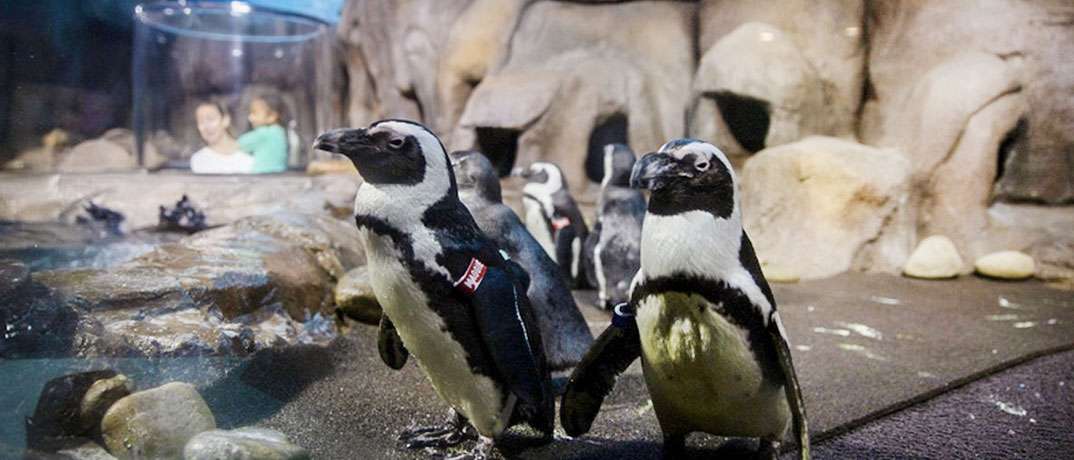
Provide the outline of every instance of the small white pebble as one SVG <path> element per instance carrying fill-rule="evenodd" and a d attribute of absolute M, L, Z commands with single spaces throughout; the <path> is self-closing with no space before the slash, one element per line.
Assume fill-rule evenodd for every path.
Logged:
<path fill-rule="evenodd" d="M 1011 435 L 1015 435 L 1015 434 L 1014 430 L 1008 430 L 1008 434 Z"/>
<path fill-rule="evenodd" d="M 815 307 L 811 305 L 809 306 L 807 306 L 807 312 L 811 312 L 815 311 Z"/>
<path fill-rule="evenodd" d="M 971 420 L 975 420 L 976 416 L 972 413 L 969 414 L 969 419 Z"/>
<path fill-rule="evenodd" d="M 1034 418 L 1030 418 L 1029 420 L 1031 424 L 1036 424 L 1037 422 Z"/>
<path fill-rule="evenodd" d="M 992 349 L 991 352 L 993 354 L 998 354 L 998 350 L 996 349 Z"/>

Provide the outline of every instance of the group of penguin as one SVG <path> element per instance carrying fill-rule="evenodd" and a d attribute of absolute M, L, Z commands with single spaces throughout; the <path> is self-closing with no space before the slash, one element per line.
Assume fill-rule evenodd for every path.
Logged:
<path fill-rule="evenodd" d="M 417 122 L 389 118 L 362 128 L 335 129 L 317 137 L 314 148 L 347 156 L 364 178 L 355 196 L 354 219 L 366 252 L 371 286 L 383 310 L 378 335 L 378 351 L 386 365 L 399 370 L 412 354 L 436 392 L 452 408 L 445 425 L 405 430 L 399 437 L 408 448 L 449 448 L 477 435 L 476 446 L 451 458 L 486 458 L 505 429 L 523 422 L 542 434 L 544 442 L 554 440 L 556 391 L 552 383 L 552 373 L 571 373 L 562 392 L 559 418 L 565 434 L 579 437 L 589 431 L 618 375 L 638 358 L 663 435 L 663 452 L 668 459 L 680 457 L 690 432 L 760 439 L 759 455 L 773 459 L 788 427 L 792 426 L 802 459 L 810 457 L 806 416 L 785 332 L 771 292 L 743 227 L 734 171 L 724 154 L 711 144 L 691 139 L 673 140 L 638 160 L 626 145 L 606 146 L 598 216 L 591 233 L 566 189 L 561 170 L 549 163 L 535 163 L 523 171 L 525 223 L 503 202 L 497 170 L 478 151 L 447 152 L 438 136 Z M 573 300 L 570 287 L 597 286 L 602 304 L 613 309 L 612 323 L 594 342 Z M 649 189 L 648 203 L 639 189 Z"/>
<path fill-rule="evenodd" d="M 519 173 L 528 181 L 523 190 L 523 202 L 526 227 L 550 256 L 558 263 L 565 277 L 574 288 L 592 287 L 597 289 L 599 304 L 606 309 L 628 300 L 630 282 L 640 266 L 640 239 L 646 204 L 642 192 L 629 186 L 631 172 L 635 162 L 634 152 L 625 144 L 608 144 L 603 150 L 603 177 L 595 222 L 591 232 L 569 191 L 560 168 L 554 164 L 546 162 L 536 162 Z"/>

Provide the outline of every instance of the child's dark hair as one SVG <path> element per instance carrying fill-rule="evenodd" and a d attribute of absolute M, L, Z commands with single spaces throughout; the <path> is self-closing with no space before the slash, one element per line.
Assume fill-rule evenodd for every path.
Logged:
<path fill-rule="evenodd" d="M 275 111 L 277 115 L 278 121 L 281 125 L 285 125 L 288 119 L 287 114 L 286 107 L 281 96 L 277 91 L 271 90 L 266 90 L 262 91 L 256 92 L 250 100 L 251 102 L 259 99 L 265 102 L 271 110 Z"/>

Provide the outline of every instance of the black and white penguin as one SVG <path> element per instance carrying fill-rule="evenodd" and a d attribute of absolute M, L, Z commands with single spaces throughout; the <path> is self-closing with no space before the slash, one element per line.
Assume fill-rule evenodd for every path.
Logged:
<path fill-rule="evenodd" d="M 536 162 L 521 170 L 520 174 L 527 182 L 523 189 L 523 202 L 525 223 L 527 228 L 550 256 L 557 262 L 565 276 L 575 288 L 587 287 L 584 265 L 588 262 L 583 259 L 583 246 L 589 232 L 583 217 L 574 199 L 567 188 L 567 184 L 559 167 L 549 162 Z"/>
<path fill-rule="evenodd" d="M 631 184 L 651 190 L 641 241 L 641 267 L 633 282 L 630 304 L 617 305 L 613 323 L 599 338 L 572 375 L 561 407 L 561 420 L 567 434 L 574 436 L 587 432 L 615 378 L 639 355 L 642 360 L 644 376 L 664 438 L 665 453 L 676 458 L 684 448 L 686 435 L 696 431 L 724 436 L 760 438 L 762 455 L 775 458 L 775 446 L 792 424 L 804 459 L 809 457 L 809 443 L 805 411 L 784 328 L 771 291 L 763 275 L 749 239 L 744 231 L 734 172 L 724 154 L 711 144 L 687 139 L 672 141 L 642 158 L 633 168 Z"/>
<path fill-rule="evenodd" d="M 524 421 L 551 439 L 554 422 L 554 399 L 537 323 L 525 294 L 527 279 L 521 267 L 505 258 L 497 246 L 481 232 L 460 200 L 447 152 L 438 138 L 422 125 L 404 120 L 375 121 L 368 129 L 337 129 L 318 136 L 313 148 L 346 155 L 354 164 L 364 180 L 357 192 L 354 208 L 355 219 L 365 247 L 371 286 L 384 311 L 378 346 L 386 364 L 399 369 L 412 353 L 440 397 L 454 410 L 446 426 L 408 430 L 399 436 L 409 448 L 440 447 L 461 443 L 470 424 L 477 432 L 480 440 L 469 456 L 485 458 L 499 434 L 512 425 Z"/>
<path fill-rule="evenodd" d="M 450 154 L 461 201 L 466 205 L 481 230 L 528 273 L 530 280 L 527 295 L 535 312 L 542 338 L 546 358 L 552 371 L 567 371 L 578 363 L 593 341 L 589 328 L 556 264 L 527 230 L 515 212 L 502 202 L 501 187 L 496 169 L 484 155 L 476 151 L 457 151 Z"/>
<path fill-rule="evenodd" d="M 625 144 L 607 144 L 604 149 L 603 164 L 604 170 L 596 220 L 593 231 L 589 235 L 584 246 L 591 262 L 591 278 L 598 291 L 598 302 L 606 310 L 619 303 L 627 301 L 631 282 L 640 265 L 640 245 L 642 225 L 646 210 L 645 198 L 640 191 L 630 187 L 630 176 L 635 160 L 634 152 Z"/>

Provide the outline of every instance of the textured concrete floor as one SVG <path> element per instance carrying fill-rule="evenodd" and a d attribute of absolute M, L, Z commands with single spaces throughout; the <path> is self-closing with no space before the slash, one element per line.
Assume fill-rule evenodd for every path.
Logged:
<path fill-rule="evenodd" d="M 968 278 L 951 281 L 929 282 L 886 276 L 850 274 L 827 280 L 773 287 L 789 334 L 809 413 L 818 458 L 1074 458 L 1073 352 L 1054 353 L 1074 346 L 1074 294 L 1033 282 L 1005 283 Z M 53 377 L 91 368 L 112 367 L 131 376 L 143 389 L 176 379 L 197 384 L 222 428 L 261 425 L 279 429 L 320 458 L 427 458 L 429 453 L 404 451 L 395 440 L 397 432 L 411 425 L 440 422 L 448 412 L 413 362 L 400 371 L 391 371 L 377 358 L 374 327 L 358 325 L 327 348 L 308 346 L 260 353 L 245 361 L 213 357 L 154 360 L 115 359 L 104 362 L 73 359 L 0 361 L 0 375 L 10 384 L 0 395 L 1 407 L 11 410 L 0 425 L 0 458 L 17 457 L 21 444 L 21 415 L 28 415 L 44 382 Z M 511 436 L 500 451 L 513 458 L 654 458 L 660 456 L 660 434 L 637 363 L 619 381 L 588 435 L 528 449 L 524 435 Z M 689 439 L 691 458 L 749 458 L 752 443 L 696 434 Z M 606 313 L 584 306 L 592 301 L 592 292 L 578 292 L 584 313 L 595 333 L 607 326 Z"/>
<path fill-rule="evenodd" d="M 1074 432 L 1071 410 L 1049 410 L 1053 405 L 1070 404 L 1070 390 L 1040 391 L 1040 400 L 1022 400 L 1023 393 L 991 391 L 990 378 L 969 386 L 961 386 L 1033 356 L 1074 346 L 1074 295 L 1035 283 L 998 283 L 969 278 L 943 282 L 925 282 L 893 277 L 850 274 L 822 281 L 774 287 L 792 341 L 820 458 L 873 457 L 934 457 L 1009 457 L 1020 453 L 1069 453 L 1070 443 L 1053 443 L 1050 438 Z M 402 451 L 394 440 L 397 432 L 410 425 L 439 422 L 447 412 L 413 363 L 398 372 L 388 370 L 376 357 L 374 329 L 360 325 L 326 353 L 309 351 L 281 354 L 243 371 L 241 381 L 281 402 L 280 408 L 258 423 L 281 430 L 321 458 L 423 458 L 427 453 Z M 502 451 L 512 458 L 651 458 L 659 456 L 659 430 L 636 364 L 618 383 L 589 435 L 573 440 L 561 439 L 550 445 L 527 449 L 524 436 L 512 437 Z M 1067 380 L 1073 357 L 1067 352 L 994 376 L 1001 382 Z M 693 435 L 689 441 L 693 457 L 720 455 L 732 458 L 748 454 L 749 442 L 731 442 L 705 435 Z M 585 313 L 595 331 L 603 329 L 607 317 L 589 308 Z M 1016 405 L 1036 415 L 1023 417 L 1003 412 L 999 403 Z M 1015 430 L 1011 444 L 994 436 L 993 431 L 1005 432 Z M 312 365 L 319 377 L 296 380 L 290 376 L 306 375 Z M 976 423 L 965 423 L 967 410 L 976 411 Z M 240 416 L 231 423 L 240 424 L 257 420 Z"/>

